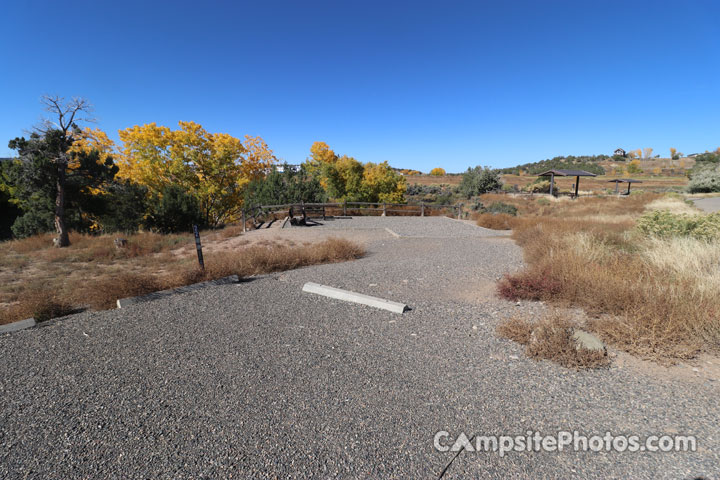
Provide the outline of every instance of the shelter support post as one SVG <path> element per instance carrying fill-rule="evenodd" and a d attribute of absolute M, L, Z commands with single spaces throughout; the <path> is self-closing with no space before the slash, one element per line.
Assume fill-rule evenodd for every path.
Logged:
<path fill-rule="evenodd" d="M 578 197 L 579 189 L 579 176 L 576 177 L 575 190 L 575 195 L 576 199 Z"/>

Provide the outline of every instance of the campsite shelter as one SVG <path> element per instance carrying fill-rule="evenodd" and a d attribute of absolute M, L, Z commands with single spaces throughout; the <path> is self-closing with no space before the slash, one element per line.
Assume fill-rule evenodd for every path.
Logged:
<path fill-rule="evenodd" d="M 582 176 L 588 176 L 595 177 L 596 174 L 581 170 L 549 170 L 538 175 L 539 177 L 548 176 L 550 177 L 550 193 L 552 196 L 554 189 L 554 182 L 555 176 L 576 176 L 575 189 L 574 196 L 577 197 L 579 189 L 579 178 Z"/>
<path fill-rule="evenodd" d="M 642 181 L 633 179 L 615 179 L 607 181 L 610 183 L 615 182 L 615 193 L 619 193 L 619 184 L 622 183 L 626 183 L 628 184 L 627 193 L 625 194 L 629 195 L 630 193 L 631 184 L 634 183 L 642 183 Z"/>

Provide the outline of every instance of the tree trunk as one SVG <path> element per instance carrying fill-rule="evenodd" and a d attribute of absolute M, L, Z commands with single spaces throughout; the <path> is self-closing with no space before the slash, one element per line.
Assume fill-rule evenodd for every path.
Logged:
<path fill-rule="evenodd" d="M 65 165 L 61 163 L 58 166 L 57 189 L 55 212 L 55 225 L 58 235 L 57 239 L 53 240 L 56 247 L 66 247 L 70 245 L 69 237 L 65 222 L 65 186 L 66 176 Z"/>

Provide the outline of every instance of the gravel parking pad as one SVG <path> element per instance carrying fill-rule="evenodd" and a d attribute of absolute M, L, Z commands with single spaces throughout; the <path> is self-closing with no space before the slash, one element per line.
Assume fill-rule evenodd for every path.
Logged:
<path fill-rule="evenodd" d="M 545 307 L 534 303 L 513 304 L 492 297 L 492 284 L 501 274 L 522 267 L 522 251 L 501 234 L 444 218 L 377 217 L 334 221 L 307 230 L 331 233 L 342 230 L 351 238 L 353 229 L 362 230 L 369 255 L 354 262 L 317 266 L 266 276 L 235 285 L 218 286 L 107 312 L 87 312 L 50 323 L 43 327 L 0 336 L 4 372 L 0 380 L 0 478 L 436 478 L 455 455 L 432 448 L 435 432 L 523 435 L 529 430 L 552 434 L 559 430 L 648 434 L 678 433 L 697 436 L 700 450 L 694 453 L 511 453 L 502 458 L 493 453 L 462 452 L 443 478 L 717 478 L 720 463 L 718 385 L 714 382 L 688 383 L 647 377 L 620 368 L 579 373 L 526 358 L 517 344 L 498 338 L 493 331 L 500 318 L 519 314 L 536 315 Z M 406 303 L 413 309 L 402 315 L 300 292 L 304 282 L 316 282 Z M 388 235 L 385 227 L 402 237 Z"/>

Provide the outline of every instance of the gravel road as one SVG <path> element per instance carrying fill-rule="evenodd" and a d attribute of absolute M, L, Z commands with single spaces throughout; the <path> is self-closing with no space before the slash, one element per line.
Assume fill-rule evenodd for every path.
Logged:
<path fill-rule="evenodd" d="M 581 373 L 525 358 L 520 346 L 497 337 L 493 331 L 500 318 L 518 314 L 537 315 L 544 307 L 534 303 L 515 304 L 493 298 L 493 283 L 502 273 L 522 267 L 522 253 L 504 232 L 494 232 L 446 218 L 388 217 L 330 221 L 319 227 L 250 232 L 247 236 L 284 235 L 293 239 L 334 235 L 360 239 L 368 249 L 367 256 L 355 262 L 310 267 L 170 297 L 120 310 L 81 313 L 38 328 L 1 336 L 2 372 L 0 379 L 0 478 L 436 478 L 456 454 L 433 449 L 433 439 L 438 430 L 456 435 L 525 435 L 529 430 L 551 435 L 562 429 L 590 434 L 697 435 L 699 451 L 692 453 L 543 452 L 498 454 L 463 451 L 452 463 L 443 478 L 719 478 L 720 448 L 718 382 L 649 376 L 627 367 Z M 300 292 L 308 280 L 407 303 L 413 310 L 400 315 Z"/>

